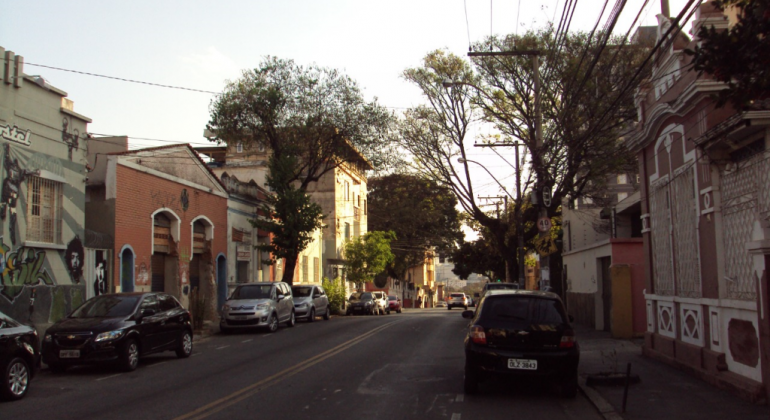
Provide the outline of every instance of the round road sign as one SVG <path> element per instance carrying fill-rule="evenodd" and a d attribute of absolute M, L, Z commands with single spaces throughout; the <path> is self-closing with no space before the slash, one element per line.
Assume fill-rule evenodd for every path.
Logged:
<path fill-rule="evenodd" d="M 552 226 L 550 219 L 547 217 L 542 217 L 540 218 L 539 218 L 537 223 L 538 229 L 539 231 L 544 233 L 550 231 L 550 230 Z"/>

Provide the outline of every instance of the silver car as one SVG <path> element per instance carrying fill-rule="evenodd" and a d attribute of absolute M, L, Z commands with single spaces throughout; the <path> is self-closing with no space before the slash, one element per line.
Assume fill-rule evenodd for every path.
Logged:
<path fill-rule="evenodd" d="M 220 324 L 220 330 L 225 333 L 237 328 L 265 327 L 271 332 L 277 331 L 279 323 L 285 322 L 287 326 L 291 327 L 295 326 L 295 310 L 290 287 L 284 282 L 263 282 L 238 285 L 223 306 Z"/>
<path fill-rule="evenodd" d="M 316 316 L 321 315 L 325 321 L 330 319 L 330 311 L 328 297 L 321 286 L 313 285 L 294 285 L 291 287 L 293 296 L 295 315 L 297 319 L 305 319 L 310 322 L 315 321 Z"/>

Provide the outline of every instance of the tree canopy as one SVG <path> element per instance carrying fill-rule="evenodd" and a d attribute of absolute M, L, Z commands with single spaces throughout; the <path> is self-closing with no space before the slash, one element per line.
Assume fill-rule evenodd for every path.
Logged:
<path fill-rule="evenodd" d="M 391 231 L 387 232 L 379 231 L 370 231 L 362 236 L 354 237 L 347 241 L 344 246 L 344 254 L 346 262 L 346 274 L 348 280 L 357 284 L 361 287 L 364 283 L 373 281 L 375 276 L 385 270 L 386 266 L 392 262 L 394 258 L 390 245 L 391 241 L 396 240 L 396 235 Z"/>
<path fill-rule="evenodd" d="M 716 80 L 727 83 L 728 89 L 718 92 L 718 106 L 731 102 L 738 110 L 750 105 L 753 100 L 766 98 L 770 89 L 770 15 L 770 2 L 754 0 L 717 0 L 712 3 L 720 9 L 735 7 L 739 9 L 738 22 L 727 30 L 718 30 L 710 25 L 702 25 L 698 33 L 698 37 L 701 43 L 692 50 L 685 51 L 694 56 L 694 70 L 711 74 Z"/>
<path fill-rule="evenodd" d="M 393 278 L 403 279 L 408 268 L 424 263 L 426 252 L 430 249 L 434 249 L 440 254 L 446 254 L 462 241 L 463 236 L 456 198 L 448 188 L 440 186 L 433 181 L 416 175 L 404 174 L 393 174 L 369 179 L 368 185 L 368 225 L 371 230 L 384 231 L 393 231 L 397 237 L 392 243 L 395 258 L 388 268 L 389 273 Z"/>

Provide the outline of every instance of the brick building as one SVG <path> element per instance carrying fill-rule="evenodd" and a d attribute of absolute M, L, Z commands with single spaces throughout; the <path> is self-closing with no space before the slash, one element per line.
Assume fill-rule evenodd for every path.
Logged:
<path fill-rule="evenodd" d="M 164 291 L 178 297 L 185 306 L 189 306 L 190 292 L 196 287 L 206 302 L 206 320 L 216 317 L 217 286 L 227 281 L 227 189 L 189 145 L 172 145 L 129 151 L 114 151 L 98 156 L 88 156 L 95 162 L 87 192 L 86 224 L 89 229 L 114 237 L 115 263 L 110 273 L 112 290 L 118 292 L 141 291 Z M 98 139 L 115 148 L 125 147 L 120 138 Z"/>

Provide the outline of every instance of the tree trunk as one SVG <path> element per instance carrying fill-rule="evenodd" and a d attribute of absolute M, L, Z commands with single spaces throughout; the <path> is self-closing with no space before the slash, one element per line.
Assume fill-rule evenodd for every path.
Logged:
<path fill-rule="evenodd" d="M 292 286 L 296 267 L 298 258 L 297 256 L 292 256 L 294 257 L 289 257 L 285 258 L 285 263 L 281 281 L 282 281 Z"/>

